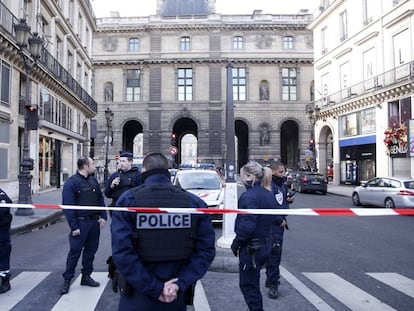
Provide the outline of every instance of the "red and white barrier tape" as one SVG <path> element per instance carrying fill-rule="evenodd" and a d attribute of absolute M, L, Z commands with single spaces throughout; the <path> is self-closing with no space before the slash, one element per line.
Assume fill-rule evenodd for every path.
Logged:
<path fill-rule="evenodd" d="M 230 209 L 208 208 L 165 208 L 143 207 L 107 207 L 85 206 L 58 205 L 48 204 L 14 204 L 0 203 L 0 207 L 24 208 L 47 209 L 63 209 L 86 210 L 94 210 L 133 211 L 143 213 L 169 213 L 214 214 L 227 214 L 231 213 L 240 214 L 253 214 L 276 215 L 318 216 L 394 216 L 398 215 L 403 216 L 414 216 L 414 209 L 404 209 L 398 208 L 394 209 L 376 208 L 312 208 L 290 209 Z"/>

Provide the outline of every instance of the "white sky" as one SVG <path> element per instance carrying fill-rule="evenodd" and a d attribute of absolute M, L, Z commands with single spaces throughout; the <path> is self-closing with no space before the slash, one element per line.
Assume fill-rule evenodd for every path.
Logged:
<path fill-rule="evenodd" d="M 227 14 L 251 14 L 256 9 L 263 10 L 263 13 L 278 14 L 282 14 L 289 13 L 293 14 L 298 13 L 300 9 L 309 9 L 309 13 L 313 13 L 320 2 L 320 0 L 216 0 L 216 13 Z M 96 17 L 109 17 L 111 11 L 118 11 L 121 17 L 144 16 L 154 15 L 156 12 L 156 0 L 91 0 L 92 5 Z"/>

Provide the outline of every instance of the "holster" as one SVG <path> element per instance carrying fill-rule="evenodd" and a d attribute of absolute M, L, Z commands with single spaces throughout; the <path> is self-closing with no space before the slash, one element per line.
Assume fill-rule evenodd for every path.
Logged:
<path fill-rule="evenodd" d="M 195 283 L 191 285 L 184 294 L 184 300 L 186 305 L 193 305 L 194 303 L 194 296 L 196 283 Z"/>
<path fill-rule="evenodd" d="M 258 238 L 253 238 L 255 239 L 251 239 L 247 245 L 247 251 L 252 260 L 252 264 L 254 269 L 258 268 L 257 267 L 256 262 L 256 255 L 262 247 L 264 247 L 266 243 L 266 239 Z"/>
<path fill-rule="evenodd" d="M 133 291 L 133 287 L 130 285 L 119 271 L 116 266 L 113 260 L 112 256 L 109 256 L 106 262 L 108 265 L 108 276 L 112 281 L 112 288 L 113 292 L 117 293 L 119 289 L 120 294 L 122 294 L 126 296 L 128 296 L 132 295 Z"/>

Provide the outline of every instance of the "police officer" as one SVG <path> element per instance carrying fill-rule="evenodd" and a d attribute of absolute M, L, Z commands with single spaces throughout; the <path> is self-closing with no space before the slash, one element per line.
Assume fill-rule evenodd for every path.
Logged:
<path fill-rule="evenodd" d="M 235 227 L 236 236 L 231 246 L 234 255 L 239 257 L 239 285 L 245 300 L 250 310 L 259 311 L 263 310 L 263 305 L 262 296 L 260 290 L 260 271 L 270 255 L 271 247 L 270 238 L 270 230 L 274 217 L 273 215 L 238 214 L 236 218 Z M 261 166 L 258 162 L 251 162 L 241 167 L 241 177 L 246 186 L 247 190 L 240 196 L 238 203 L 238 209 L 272 209 L 277 208 L 277 204 L 271 188 L 271 178 L 272 174 L 270 168 Z"/>
<path fill-rule="evenodd" d="M 271 234 L 272 248 L 271 255 L 266 264 L 266 281 L 265 286 L 269 288 L 268 296 L 272 299 L 278 299 L 278 287 L 280 283 L 280 270 L 279 268 L 281 260 L 284 230 L 288 228 L 286 216 L 282 215 L 278 215 L 274 217 L 271 229 Z M 288 189 L 286 185 L 285 168 L 282 162 L 278 161 L 274 161 L 269 165 L 272 172 L 272 181 L 271 185 L 277 204 L 277 208 L 284 209 L 289 209 L 289 204 L 294 201 L 292 193 L 288 191 Z"/>
<path fill-rule="evenodd" d="M 12 216 L 8 207 L 0 207 L 0 277 L 1 281 L 0 288 L 0 294 L 7 292 L 11 289 L 10 282 L 10 263 L 11 247 L 10 230 L 11 226 Z M 12 203 L 12 201 L 4 191 L 0 187 L 0 203 Z"/>
<path fill-rule="evenodd" d="M 105 194 L 107 198 L 112 198 L 112 202 L 109 206 L 115 206 L 118 199 L 122 193 L 131 188 L 137 186 L 137 176 L 139 173 L 137 167 L 132 167 L 133 158 L 133 154 L 129 152 L 124 152 L 120 154 L 118 171 L 112 174 L 109 178 L 106 184 L 105 190 Z"/>
<path fill-rule="evenodd" d="M 107 217 L 106 211 L 63 209 L 70 229 L 69 239 L 70 249 L 66 263 L 66 270 L 63 274 L 64 282 L 61 290 L 61 294 L 67 294 L 71 283 L 79 257 L 83 250 L 82 267 L 82 274 L 81 285 L 95 287 L 101 285 L 90 277 L 93 270 L 93 260 L 99 244 L 100 229 L 105 224 Z M 77 162 L 78 171 L 65 182 L 62 194 L 62 205 L 69 205 L 92 206 L 105 206 L 104 199 L 97 180 L 92 176 L 95 170 L 94 161 L 88 157 L 80 157 Z"/>
<path fill-rule="evenodd" d="M 157 214 L 114 211 L 112 217 L 111 231 L 112 237 L 112 257 L 121 275 L 125 278 L 130 290 L 126 291 L 121 289 L 121 293 L 130 292 L 121 295 L 119 310 L 162 311 L 179 311 L 186 310 L 186 299 L 190 296 L 197 280 L 203 277 L 215 256 L 215 233 L 209 216 L 201 214 L 177 214 L 169 213 Z M 196 196 L 171 184 L 168 159 L 160 153 L 151 153 L 144 158 L 141 177 L 143 184 L 123 193 L 117 202 L 117 206 L 148 207 L 178 207 L 207 208 L 206 203 Z"/>

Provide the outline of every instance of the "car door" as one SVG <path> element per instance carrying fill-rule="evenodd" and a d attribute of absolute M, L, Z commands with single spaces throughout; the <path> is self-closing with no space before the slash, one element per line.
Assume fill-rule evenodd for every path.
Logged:
<path fill-rule="evenodd" d="M 378 192 L 382 189 L 379 189 L 380 182 L 380 178 L 376 178 L 369 180 L 364 188 L 364 191 L 361 193 L 360 198 L 361 203 L 366 204 L 375 204 L 373 203 L 377 201 Z"/>

